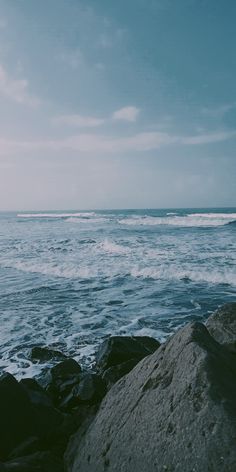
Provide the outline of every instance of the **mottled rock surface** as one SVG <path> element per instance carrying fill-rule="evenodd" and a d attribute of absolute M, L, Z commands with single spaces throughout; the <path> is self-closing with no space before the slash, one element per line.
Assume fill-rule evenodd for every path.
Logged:
<path fill-rule="evenodd" d="M 234 355 L 211 336 L 204 325 L 197 323 L 191 323 L 179 331 L 154 353 L 141 361 L 132 371 L 113 386 L 106 396 L 93 422 L 78 432 L 70 442 L 65 457 L 68 472 L 159 472 L 163 471 L 174 472 L 236 472 L 236 367 Z"/>
<path fill-rule="evenodd" d="M 206 323 L 207 328 L 210 333 L 218 342 L 223 344 L 236 353 L 236 303 L 230 303 L 224 305 L 220 308 L 212 315 L 208 319 Z"/>

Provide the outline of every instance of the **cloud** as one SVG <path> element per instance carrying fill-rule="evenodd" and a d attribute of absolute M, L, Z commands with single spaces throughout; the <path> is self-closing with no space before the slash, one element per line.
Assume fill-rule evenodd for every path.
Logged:
<path fill-rule="evenodd" d="M 104 122 L 104 119 L 98 118 L 97 117 L 85 116 L 77 114 L 72 114 L 74 115 L 63 115 L 53 118 L 52 122 L 56 125 L 63 125 L 75 127 L 97 127 L 101 126 Z"/>
<path fill-rule="evenodd" d="M 207 116 L 215 118 L 221 118 L 227 113 L 232 110 L 236 108 L 236 102 L 232 102 L 234 103 L 225 104 L 217 107 L 209 108 L 205 107 L 202 109 L 202 113 Z"/>
<path fill-rule="evenodd" d="M 4 18 L 0 18 L 0 30 L 3 29 L 5 29 L 7 26 L 7 22 Z"/>
<path fill-rule="evenodd" d="M 37 106 L 41 103 L 37 98 L 29 94 L 28 90 L 29 86 L 27 79 L 15 79 L 11 78 L 5 68 L 0 64 L 0 95 L 1 95 L 19 104 L 24 104 L 33 107 Z"/>
<path fill-rule="evenodd" d="M 194 136 L 190 136 L 181 138 L 179 138 L 179 142 L 186 145 L 197 145 L 213 143 L 224 141 L 225 141 L 232 138 L 236 136 L 236 131 L 220 131 L 215 133 L 203 134 Z"/>
<path fill-rule="evenodd" d="M 196 146 L 224 141 L 236 137 L 236 131 L 229 132 L 224 131 L 222 132 L 192 136 L 178 136 L 160 132 L 146 132 L 140 133 L 127 137 L 111 137 L 100 135 L 87 133 L 71 136 L 67 138 L 55 140 L 29 141 L 14 141 L 0 140 L 0 155 L 4 155 L 22 151 L 24 152 L 31 151 L 53 151 L 57 152 L 70 151 L 95 154 L 102 153 L 112 154 L 117 153 L 124 154 L 130 152 L 145 152 L 157 150 L 163 147 L 173 145 Z"/>
<path fill-rule="evenodd" d="M 65 64 L 69 66 L 73 69 L 78 69 L 83 63 L 84 59 L 83 54 L 80 49 L 77 48 L 76 50 L 63 52 L 55 57 L 57 59 Z"/>
<path fill-rule="evenodd" d="M 123 108 L 122 108 L 114 112 L 112 116 L 114 120 L 119 120 L 131 122 L 135 122 L 137 119 L 140 112 L 140 111 L 137 107 L 133 106 L 128 106 Z"/>
<path fill-rule="evenodd" d="M 105 32 L 102 33 L 99 37 L 96 45 L 104 49 L 108 49 L 113 47 L 116 46 L 122 42 L 125 36 L 126 32 L 126 30 L 122 28 L 118 28 L 116 31 L 111 30 L 109 23 L 106 23 L 104 27 L 109 28 L 109 31 Z"/>

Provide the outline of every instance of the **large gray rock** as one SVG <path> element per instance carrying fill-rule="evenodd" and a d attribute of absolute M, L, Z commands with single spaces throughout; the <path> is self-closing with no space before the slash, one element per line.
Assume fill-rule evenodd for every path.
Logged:
<path fill-rule="evenodd" d="M 236 303 L 230 303 L 224 305 L 209 317 L 206 323 L 207 328 L 210 333 L 218 342 L 223 344 L 232 350 L 236 352 Z"/>
<path fill-rule="evenodd" d="M 154 353 L 140 362 L 132 371 L 113 386 L 103 401 L 95 419 L 87 428 L 79 431 L 70 442 L 65 457 L 68 472 L 159 472 L 163 471 L 174 472 L 236 472 L 236 450 L 235 446 L 236 430 L 236 368 L 233 355 L 211 337 L 205 326 L 199 323 L 192 323 L 179 331 Z"/>

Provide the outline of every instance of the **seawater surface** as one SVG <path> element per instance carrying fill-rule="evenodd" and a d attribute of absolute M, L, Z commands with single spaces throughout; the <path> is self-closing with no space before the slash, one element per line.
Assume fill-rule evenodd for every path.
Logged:
<path fill-rule="evenodd" d="M 139 210 L 119 211 L 60 212 L 0 213 L 0 317 L 1 321 L 0 344 L 0 368 L 21 377 L 41 374 L 42 365 L 32 363 L 29 359 L 29 348 L 36 345 L 46 345 L 58 349 L 85 364 L 92 364 L 94 352 L 100 342 L 108 335 L 149 335 L 163 341 L 178 328 L 191 320 L 202 321 L 221 304 L 235 300 L 236 292 L 236 209 Z"/>

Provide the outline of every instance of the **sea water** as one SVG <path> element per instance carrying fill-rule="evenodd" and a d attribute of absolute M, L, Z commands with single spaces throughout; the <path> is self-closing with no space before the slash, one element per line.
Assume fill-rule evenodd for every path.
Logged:
<path fill-rule="evenodd" d="M 145 210 L 40 212 L 24 213 L 0 213 L 0 369 L 10 372 L 19 378 L 40 374 L 43 364 L 33 364 L 29 358 L 29 349 L 33 346 L 48 346 L 59 350 L 88 366 L 93 363 L 95 351 L 100 342 L 110 335 L 148 335 L 163 341 L 173 332 L 191 320 L 204 321 L 208 315 L 224 303 L 236 300 L 236 209 L 191 209 Z"/>

